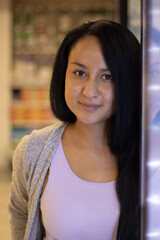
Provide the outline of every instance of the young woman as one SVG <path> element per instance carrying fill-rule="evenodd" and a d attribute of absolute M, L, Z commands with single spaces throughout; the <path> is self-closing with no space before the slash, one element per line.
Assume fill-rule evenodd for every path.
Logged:
<path fill-rule="evenodd" d="M 74 29 L 66 35 L 59 48 L 55 62 L 50 91 L 51 106 L 54 114 L 60 121 L 53 125 L 43 129 L 34 131 L 31 135 L 23 138 L 14 155 L 13 164 L 13 175 L 10 206 L 12 235 L 14 240 L 33 240 L 37 239 L 54 240 L 138 240 L 140 235 L 139 186 L 139 154 L 140 108 L 140 46 L 136 38 L 129 30 L 114 22 L 102 20 L 84 24 Z"/>

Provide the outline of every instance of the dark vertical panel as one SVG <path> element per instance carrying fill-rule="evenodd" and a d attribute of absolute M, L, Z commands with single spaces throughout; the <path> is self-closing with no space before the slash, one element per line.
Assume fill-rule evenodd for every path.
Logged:
<path fill-rule="evenodd" d="M 128 13 L 127 15 L 128 10 L 127 12 L 128 6 L 127 8 L 128 3 L 127 5 L 128 0 L 120 0 L 120 22 L 123 26 L 127 27 L 127 23 Z"/>

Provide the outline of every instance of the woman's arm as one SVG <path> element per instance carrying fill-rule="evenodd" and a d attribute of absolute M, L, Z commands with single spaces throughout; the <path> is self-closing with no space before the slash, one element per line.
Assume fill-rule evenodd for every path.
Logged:
<path fill-rule="evenodd" d="M 29 138 L 28 136 L 25 136 L 17 147 L 13 157 L 13 169 L 12 176 L 11 193 L 9 205 L 9 209 L 11 220 L 10 218 L 11 227 L 12 239 L 15 240 L 23 240 L 24 238 L 25 232 L 28 216 L 28 201 L 27 182 L 27 178 L 25 172 L 26 171 L 25 166 L 25 151 Z"/>

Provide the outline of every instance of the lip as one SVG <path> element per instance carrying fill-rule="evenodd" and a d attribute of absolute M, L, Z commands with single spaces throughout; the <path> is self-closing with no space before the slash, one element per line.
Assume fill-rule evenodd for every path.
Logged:
<path fill-rule="evenodd" d="M 79 101 L 80 106 L 84 109 L 90 111 L 94 111 L 101 107 L 103 105 L 95 104 L 91 104 L 80 102 Z"/>

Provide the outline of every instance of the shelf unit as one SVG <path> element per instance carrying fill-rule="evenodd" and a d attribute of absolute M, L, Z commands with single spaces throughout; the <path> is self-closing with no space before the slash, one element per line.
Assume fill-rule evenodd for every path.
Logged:
<path fill-rule="evenodd" d="M 60 41 L 68 30 L 82 22 L 95 19 L 103 19 L 116 20 L 117 16 L 117 0 L 102 0 L 98 3 L 91 0 L 87 2 L 80 1 L 75 3 L 71 2 L 64 4 L 60 2 L 46 1 L 45 4 L 41 1 L 21 1 L 15 0 L 13 3 L 13 64 L 12 85 L 11 89 L 12 93 L 11 116 L 12 129 L 11 140 L 11 152 L 13 152 L 18 142 L 25 134 L 29 134 L 33 129 L 37 129 L 53 123 L 55 119 L 51 112 L 50 107 L 48 93 L 56 51 Z"/>

